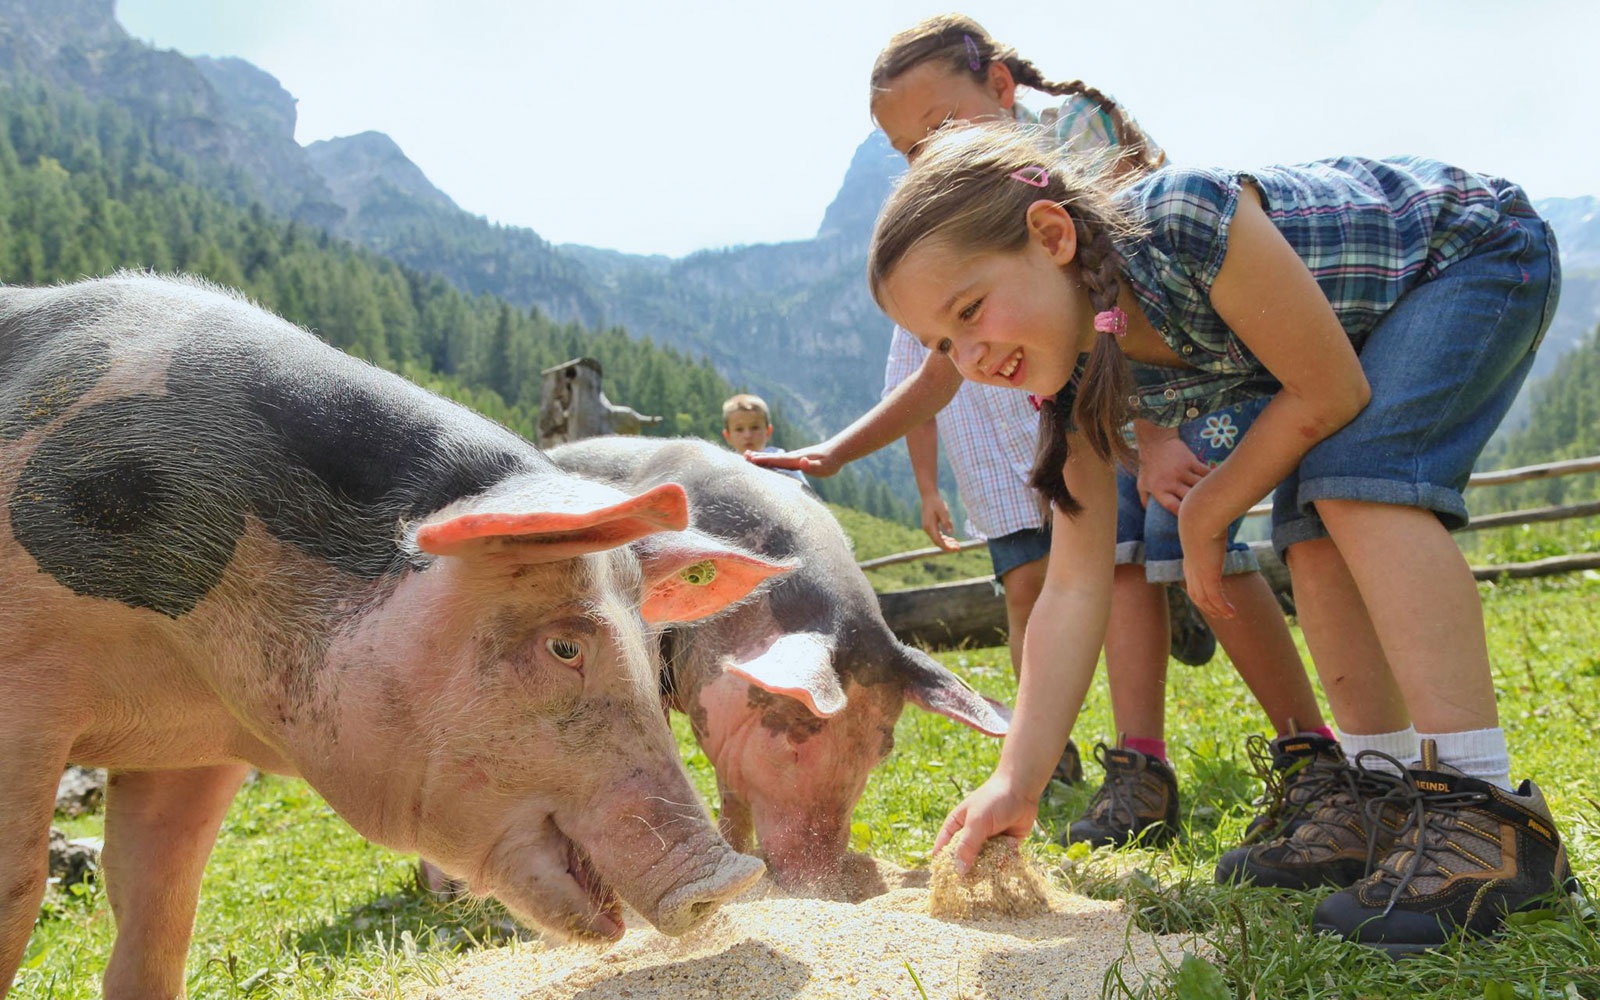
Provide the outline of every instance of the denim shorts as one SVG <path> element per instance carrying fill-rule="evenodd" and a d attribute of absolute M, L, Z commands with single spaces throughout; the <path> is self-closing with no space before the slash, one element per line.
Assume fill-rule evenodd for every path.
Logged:
<path fill-rule="evenodd" d="M 1469 517 L 1462 495 L 1476 459 L 1504 417 L 1526 377 L 1560 299 L 1560 268 L 1554 235 L 1547 224 L 1533 214 L 1509 214 L 1469 254 L 1405 293 L 1364 339 L 1354 345 L 1371 388 L 1371 401 L 1349 424 L 1311 448 L 1274 497 L 1272 542 L 1281 556 L 1291 545 L 1328 534 L 1313 506 L 1318 500 L 1349 500 L 1411 506 L 1433 511 L 1451 531 L 1464 525 Z"/>
<path fill-rule="evenodd" d="M 994 577 L 998 590 L 1005 574 L 1017 567 L 1047 557 L 1050 549 L 1050 536 L 1048 530 L 1042 529 L 1023 529 L 995 538 L 988 539 L 987 543 L 994 572 Z"/>
<path fill-rule="evenodd" d="M 1117 565 L 1144 563 L 1147 581 L 1155 584 L 1183 581 L 1183 560 L 1177 517 L 1156 502 L 1141 505 L 1135 474 L 1117 467 L 1118 510 L 1116 558 Z M 1237 404 L 1180 424 L 1178 435 L 1200 460 L 1213 468 L 1226 458 L 1268 402 L 1266 397 Z M 1247 545 L 1235 538 L 1242 518 L 1229 525 L 1223 575 L 1257 571 L 1260 566 Z"/>

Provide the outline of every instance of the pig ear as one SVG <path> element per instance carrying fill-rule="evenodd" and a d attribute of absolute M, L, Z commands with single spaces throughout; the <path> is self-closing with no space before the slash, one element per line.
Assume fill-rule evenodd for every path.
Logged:
<path fill-rule="evenodd" d="M 906 679 L 906 695 L 909 700 L 926 710 L 946 716 L 989 736 L 1004 736 L 1009 728 L 1009 709 L 982 696 L 957 676 L 920 649 L 902 645 Z"/>
<path fill-rule="evenodd" d="M 640 610 L 645 620 L 655 626 L 694 621 L 714 614 L 750 595 L 763 581 L 796 568 L 795 562 L 770 560 L 732 546 L 700 532 L 690 530 L 675 534 L 656 534 L 633 543 L 643 571 L 646 594 Z"/>
<path fill-rule="evenodd" d="M 688 524 L 688 503 L 683 487 L 668 482 L 633 497 L 601 485 L 585 483 L 579 491 L 547 500 L 547 509 L 532 511 L 471 511 L 428 521 L 418 528 L 415 541 L 421 551 L 440 556 L 465 555 L 496 542 L 515 547 L 516 556 L 528 562 L 549 562 L 614 548 L 659 531 L 682 531 Z"/>
<path fill-rule="evenodd" d="M 724 670 L 766 691 L 795 698 L 803 703 L 819 718 L 829 718 L 846 707 L 847 698 L 839 683 L 832 661 L 832 645 L 815 633 L 790 633 L 779 636 L 766 651 L 748 660 L 724 664 Z"/>

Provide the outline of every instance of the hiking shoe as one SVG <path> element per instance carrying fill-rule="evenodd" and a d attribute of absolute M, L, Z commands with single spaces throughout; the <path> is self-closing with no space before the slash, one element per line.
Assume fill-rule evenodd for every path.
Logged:
<path fill-rule="evenodd" d="M 1225 853 L 1217 864 L 1215 876 L 1218 883 L 1245 881 L 1262 886 L 1303 890 L 1323 885 L 1348 887 L 1367 875 L 1375 859 L 1384 856 L 1399 835 L 1403 818 L 1384 796 L 1401 783 L 1395 775 L 1362 766 L 1338 765 L 1330 759 L 1318 762 L 1318 776 L 1296 792 L 1307 800 L 1292 834 L 1263 843 L 1239 847 Z M 1397 766 L 1401 765 L 1384 755 L 1374 754 Z"/>
<path fill-rule="evenodd" d="M 1172 657 L 1187 665 L 1196 666 L 1204 665 L 1212 659 L 1217 645 L 1215 635 L 1180 584 L 1167 584 L 1164 588 L 1168 605 L 1170 636 L 1169 652 Z"/>
<path fill-rule="evenodd" d="M 1109 845 L 1119 847 L 1135 841 L 1152 846 L 1164 845 L 1177 834 L 1178 790 L 1175 776 L 1169 765 L 1154 757 L 1121 747 L 1110 749 L 1102 743 L 1096 746 L 1096 757 L 1105 770 L 1105 779 L 1091 800 L 1084 817 L 1072 823 L 1063 843 L 1083 842 L 1093 847 Z"/>
<path fill-rule="evenodd" d="M 1082 783 L 1084 779 L 1083 768 L 1079 748 L 1069 737 L 1063 753 L 1052 774 L 1052 780 L 1060 781 L 1070 785 L 1077 785 Z"/>
<path fill-rule="evenodd" d="M 1242 844 L 1249 845 L 1289 836 L 1310 817 L 1319 803 L 1318 797 L 1330 784 L 1330 778 L 1349 765 L 1338 742 L 1315 733 L 1296 733 L 1268 741 L 1256 734 L 1247 740 L 1247 752 L 1256 775 L 1265 787 L 1264 796 L 1257 802 L 1265 808 L 1248 825 Z"/>
<path fill-rule="evenodd" d="M 1555 891 L 1575 888 L 1567 856 L 1541 791 L 1529 780 L 1512 793 L 1438 762 L 1434 740 L 1422 741 L 1422 761 L 1406 773 L 1403 783 L 1390 795 L 1405 807 L 1404 831 L 1368 877 L 1320 902 L 1313 914 L 1313 928 L 1398 955 L 1439 947 L 1456 934 L 1486 935 L 1498 930 L 1507 914 L 1541 904 Z"/>

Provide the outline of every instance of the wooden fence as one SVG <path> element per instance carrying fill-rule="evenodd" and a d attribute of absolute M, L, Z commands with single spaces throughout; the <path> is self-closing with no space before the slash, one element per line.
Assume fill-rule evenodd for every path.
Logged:
<path fill-rule="evenodd" d="M 1005 605 L 988 576 L 878 595 L 886 621 L 903 640 L 938 648 L 966 644 L 989 645 L 1004 642 L 1006 626 Z M 1526 562 L 1472 567 L 1475 579 L 1527 578 L 1600 568 L 1600 553 L 1580 553 Z M 1473 518 L 1458 531 L 1466 532 L 1600 515 L 1600 500 L 1499 513 Z M 1510 484 L 1600 471 L 1600 456 L 1481 473 L 1470 477 L 1469 488 Z M 1293 605 L 1288 572 L 1268 541 L 1250 543 L 1265 576 L 1287 608 Z M 861 569 L 866 570 L 950 554 L 946 550 L 930 547 L 859 562 Z M 1271 512 L 1271 502 L 1252 507 L 1246 517 L 1262 516 Z M 959 552 L 985 545 L 981 539 L 961 541 Z"/>

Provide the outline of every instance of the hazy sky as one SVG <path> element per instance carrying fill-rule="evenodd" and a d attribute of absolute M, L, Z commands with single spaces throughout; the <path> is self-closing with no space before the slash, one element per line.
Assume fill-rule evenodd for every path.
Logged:
<path fill-rule="evenodd" d="M 836 192 L 855 148 L 870 130 L 865 81 L 871 62 L 889 35 L 946 6 L 905 0 L 158 0 L 116 0 L 118 18 L 134 37 L 185 53 L 242 57 L 274 75 L 298 101 L 300 143 L 373 129 L 387 133 L 459 206 L 502 223 L 531 227 L 549 240 L 676 256 L 704 248 L 808 238 Z M 960 8 L 1055 79 L 1083 78 L 1124 102 L 1178 163 L 1246 166 L 1342 153 L 1431 155 L 1521 181 L 1535 197 L 1600 193 L 1600 3 L 1590 0 L 1117 0 L 971 0 Z"/>

